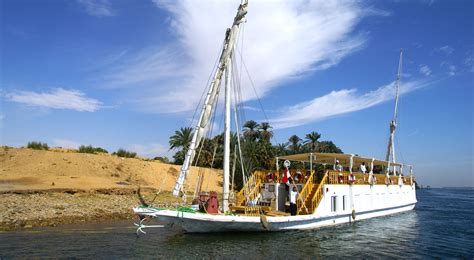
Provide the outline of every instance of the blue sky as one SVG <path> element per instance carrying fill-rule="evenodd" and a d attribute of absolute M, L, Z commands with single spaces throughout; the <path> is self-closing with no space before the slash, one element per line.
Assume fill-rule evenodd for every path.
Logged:
<path fill-rule="evenodd" d="M 277 1 L 270 1 L 250 1 L 248 16 L 239 40 L 238 47 L 275 133 L 273 142 L 283 143 L 292 133 L 302 137 L 312 131 L 320 131 L 323 140 L 333 140 L 344 152 L 384 158 L 394 104 L 393 97 L 400 48 L 405 49 L 396 145 L 398 159 L 414 166 L 416 175 L 422 184 L 436 186 L 474 186 L 473 146 L 474 24 L 474 1 L 451 1 Z M 121 148 L 135 151 L 144 156 L 172 155 L 168 150 L 168 139 L 178 128 L 189 125 L 220 49 L 225 30 L 230 24 L 240 1 L 90 0 L 65 1 L 53 0 L 1 0 L 1 77 L 0 144 L 20 147 L 33 140 L 46 142 L 51 146 L 74 147 L 90 144 L 114 151 Z M 242 99 L 245 103 L 245 119 L 266 120 L 244 70 L 242 76 Z"/>

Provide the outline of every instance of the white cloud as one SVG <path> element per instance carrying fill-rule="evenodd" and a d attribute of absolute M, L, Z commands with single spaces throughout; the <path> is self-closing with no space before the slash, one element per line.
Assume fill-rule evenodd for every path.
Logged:
<path fill-rule="evenodd" d="M 446 54 L 446 55 L 450 55 L 454 52 L 454 48 L 453 48 L 448 45 L 445 46 L 441 47 L 440 46 L 439 51 L 440 51 Z"/>
<path fill-rule="evenodd" d="M 98 101 L 98 100 L 86 97 L 85 94 L 77 90 L 67 90 L 60 88 L 56 88 L 49 92 L 38 93 L 30 91 L 20 91 L 13 93 L 6 94 L 6 98 L 10 101 L 25 104 L 29 106 L 34 106 L 50 108 L 57 109 L 69 109 L 73 110 L 80 111 L 94 112 L 102 107 L 102 102 Z"/>
<path fill-rule="evenodd" d="M 426 76 L 430 76 L 432 72 L 430 68 L 426 65 L 421 65 L 419 71 L 422 74 Z"/>
<path fill-rule="evenodd" d="M 456 66 L 451 64 L 451 65 L 448 66 L 448 74 L 451 76 L 457 75 L 456 74 L 457 69 Z"/>
<path fill-rule="evenodd" d="M 144 145 L 140 144 L 134 144 L 127 147 L 127 151 L 128 150 L 132 152 L 136 152 L 139 156 L 143 157 L 152 158 L 159 156 L 165 156 L 169 158 L 173 157 L 172 156 L 171 152 L 170 152 L 168 147 L 161 144 L 155 143 L 151 144 Z"/>
<path fill-rule="evenodd" d="M 422 0 L 422 2 L 423 2 L 429 6 L 430 6 L 436 1 L 434 0 Z"/>
<path fill-rule="evenodd" d="M 467 67 L 470 72 L 474 72 L 474 55 L 472 55 L 469 53 L 467 53 L 467 57 L 465 58 L 464 63 Z"/>
<path fill-rule="evenodd" d="M 453 76 L 455 76 L 457 73 L 457 67 L 450 62 L 448 61 L 444 61 L 439 65 L 443 68 L 446 68 L 447 70 L 448 75 Z"/>
<path fill-rule="evenodd" d="M 247 20 L 241 32 L 244 36 L 243 57 L 260 96 L 264 96 L 284 82 L 312 71 L 326 69 L 336 64 L 343 58 L 361 48 L 365 43 L 366 35 L 362 33 L 355 33 L 355 27 L 363 17 L 371 15 L 385 16 L 390 14 L 364 5 L 360 2 L 311 0 L 313 1 L 258 1 L 249 3 Z M 124 59 L 121 65 L 111 68 L 104 78 L 109 87 L 126 87 L 139 108 L 151 112 L 180 112 L 195 109 L 220 50 L 226 28 L 231 25 L 238 6 L 235 1 L 223 1 L 211 0 L 198 2 L 189 0 L 172 1 L 154 0 L 156 6 L 169 12 L 169 27 L 176 39 L 167 46 L 156 49 L 147 49 L 138 54 L 134 54 L 135 58 Z M 242 76 L 242 102 L 256 98 L 246 76 Z"/>
<path fill-rule="evenodd" d="M 116 15 L 116 13 L 113 9 L 109 0 L 77 0 L 78 3 L 82 5 L 85 9 L 85 10 L 89 15 L 99 17 L 112 16 Z"/>
<path fill-rule="evenodd" d="M 78 149 L 81 144 L 81 143 L 75 141 L 64 139 L 54 139 L 53 141 L 53 145 L 56 147 L 69 148 L 74 149 Z"/>
<path fill-rule="evenodd" d="M 333 91 L 328 94 L 303 103 L 288 107 L 283 109 L 284 113 L 279 116 L 269 120 L 271 125 L 276 129 L 289 128 L 308 124 L 331 117 L 361 110 L 380 104 L 389 100 L 393 100 L 395 95 L 395 82 L 380 87 L 375 90 L 362 94 L 357 93 L 357 89 L 345 89 L 337 91 Z M 425 81 L 413 81 L 405 83 L 400 86 L 400 95 L 407 93 L 422 87 L 426 86 L 431 83 Z"/>

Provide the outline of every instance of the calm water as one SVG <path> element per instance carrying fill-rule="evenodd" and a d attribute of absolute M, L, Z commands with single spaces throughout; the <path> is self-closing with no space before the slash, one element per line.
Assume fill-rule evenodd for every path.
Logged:
<path fill-rule="evenodd" d="M 31 257 L 143 258 L 248 258 L 252 259 L 281 258 L 355 257 L 360 258 L 425 258 L 429 257 L 474 259 L 474 189 L 434 189 L 419 191 L 417 195 L 419 201 L 415 210 L 405 213 L 310 231 L 278 232 L 280 233 L 184 234 L 177 229 L 149 229 L 147 235 L 137 238 L 131 221 L 91 225 L 70 225 L 57 228 L 39 228 L 26 231 L 6 232 L 0 233 L 0 258 Z"/>

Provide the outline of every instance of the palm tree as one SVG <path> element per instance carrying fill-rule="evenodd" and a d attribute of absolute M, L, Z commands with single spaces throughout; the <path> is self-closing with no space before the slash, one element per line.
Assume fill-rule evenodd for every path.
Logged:
<path fill-rule="evenodd" d="M 273 132 L 268 129 L 270 129 L 272 128 L 268 122 L 262 122 L 259 127 L 259 135 L 262 141 L 263 140 L 267 142 L 270 142 L 270 140 L 273 136 Z"/>
<path fill-rule="evenodd" d="M 306 135 L 305 138 L 306 139 L 304 143 L 309 145 L 310 147 L 310 151 L 315 153 L 317 145 L 318 144 L 318 140 L 321 136 L 322 135 L 317 132 L 313 131 L 312 132 Z"/>
<path fill-rule="evenodd" d="M 187 150 L 192 140 L 192 130 L 194 130 L 190 127 L 183 127 L 185 128 L 180 128 L 180 130 L 175 131 L 175 134 L 169 138 L 169 144 L 170 146 L 169 150 L 177 149 L 178 150 Z"/>
<path fill-rule="evenodd" d="M 320 141 L 318 147 L 318 152 L 327 153 L 342 153 L 344 152 L 331 141 Z"/>
<path fill-rule="evenodd" d="M 277 144 L 274 148 L 276 155 L 280 156 L 285 155 L 287 155 L 287 144 L 285 143 L 280 143 L 282 144 Z"/>
<path fill-rule="evenodd" d="M 289 141 L 289 148 L 291 152 L 291 153 L 295 154 L 299 152 L 301 147 L 301 137 L 300 139 L 297 135 L 293 135 L 288 139 Z"/>
<path fill-rule="evenodd" d="M 256 122 L 252 120 L 248 121 L 243 125 L 244 129 L 244 136 L 251 139 L 253 141 L 255 141 L 257 138 L 259 133 L 258 132 L 259 124 Z"/>

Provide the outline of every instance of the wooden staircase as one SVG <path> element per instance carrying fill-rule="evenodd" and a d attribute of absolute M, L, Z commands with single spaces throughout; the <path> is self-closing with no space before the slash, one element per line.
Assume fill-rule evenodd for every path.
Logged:
<path fill-rule="evenodd" d="M 303 188 L 300 193 L 299 199 L 298 199 L 297 203 L 298 215 L 305 214 L 313 214 L 322 198 L 323 192 L 323 185 L 327 184 L 328 176 L 328 171 L 326 171 L 325 175 L 320 183 L 316 183 L 316 179 L 313 172 Z"/>
<path fill-rule="evenodd" d="M 260 184 L 262 183 L 264 176 L 264 172 L 257 171 L 252 175 L 250 177 L 244 185 L 244 187 L 237 193 L 235 206 L 246 206 L 247 202 L 253 200 L 255 200 L 258 195 L 260 192 Z"/>

